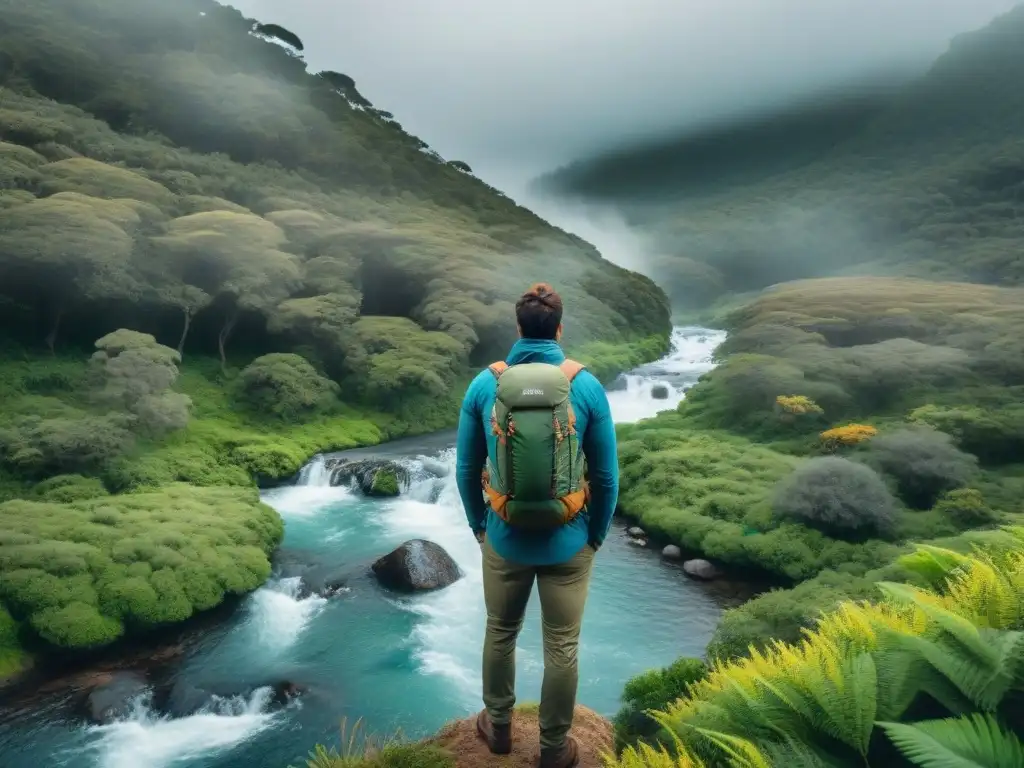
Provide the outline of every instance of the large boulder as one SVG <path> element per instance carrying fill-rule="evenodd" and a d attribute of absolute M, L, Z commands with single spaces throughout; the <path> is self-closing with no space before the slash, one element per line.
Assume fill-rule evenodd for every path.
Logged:
<path fill-rule="evenodd" d="M 651 390 L 651 398 L 657 400 L 667 400 L 669 397 L 670 391 L 668 386 L 664 384 L 655 384 Z"/>
<path fill-rule="evenodd" d="M 391 497 L 399 495 L 403 487 L 408 486 L 410 479 L 408 469 L 395 461 L 384 459 L 347 460 L 339 458 L 327 460 L 326 466 L 330 474 L 330 485 L 335 486 L 348 485 L 354 481 L 364 495 L 375 497 Z"/>
<path fill-rule="evenodd" d="M 683 570 L 692 577 L 704 580 L 713 580 L 718 578 L 722 575 L 720 570 L 707 560 L 701 559 L 692 559 L 683 563 Z"/>
<path fill-rule="evenodd" d="M 398 591 L 409 592 L 440 589 L 450 585 L 461 578 L 463 574 L 457 564 L 443 548 L 436 543 L 421 539 L 415 539 L 406 542 L 390 553 L 374 562 L 371 568 L 380 583 L 387 588 Z"/>
<path fill-rule="evenodd" d="M 131 716 L 136 699 L 149 693 L 149 686 L 146 677 L 140 673 L 128 671 L 119 671 L 112 673 L 102 682 L 90 691 L 85 702 L 85 714 L 93 723 L 106 724 Z"/>

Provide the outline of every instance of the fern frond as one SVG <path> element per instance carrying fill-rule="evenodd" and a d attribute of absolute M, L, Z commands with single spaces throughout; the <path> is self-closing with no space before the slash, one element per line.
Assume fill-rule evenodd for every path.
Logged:
<path fill-rule="evenodd" d="M 1024 768 L 1024 744 L 1012 733 L 1003 730 L 992 715 L 975 714 L 969 717 L 951 718 L 909 724 L 878 722 L 893 743 L 908 760 L 922 768 Z"/>
<path fill-rule="evenodd" d="M 695 731 L 715 745 L 728 756 L 730 768 L 773 768 L 765 754 L 758 747 L 748 740 L 729 734 L 691 726 Z"/>

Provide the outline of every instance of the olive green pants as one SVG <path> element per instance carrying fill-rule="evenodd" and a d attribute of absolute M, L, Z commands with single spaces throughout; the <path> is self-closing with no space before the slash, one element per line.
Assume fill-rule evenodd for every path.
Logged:
<path fill-rule="evenodd" d="M 515 648 L 535 579 L 538 585 L 542 616 L 544 660 L 544 669 L 539 716 L 541 747 L 558 747 L 562 745 L 572 725 L 578 685 L 578 643 L 595 551 L 588 545 L 569 561 L 560 565 L 530 566 L 503 560 L 486 540 L 483 546 L 483 582 L 487 617 L 483 656 L 483 700 L 492 722 L 498 724 L 509 723 L 515 702 Z"/>

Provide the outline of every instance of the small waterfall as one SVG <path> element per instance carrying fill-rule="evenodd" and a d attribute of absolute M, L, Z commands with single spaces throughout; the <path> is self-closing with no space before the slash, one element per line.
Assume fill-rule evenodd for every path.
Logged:
<path fill-rule="evenodd" d="M 327 603 L 327 599 L 315 594 L 299 597 L 302 586 L 301 577 L 290 577 L 271 582 L 254 593 L 252 597 L 250 620 L 259 642 L 265 647 L 275 652 L 285 651 L 297 640 L 303 630 Z"/>
<path fill-rule="evenodd" d="M 321 487 L 330 486 L 331 476 L 331 472 L 328 470 L 325 457 L 318 454 L 311 459 L 300 471 L 295 485 L 300 486 L 304 486 Z"/>
<path fill-rule="evenodd" d="M 625 385 L 608 393 L 608 398 L 614 421 L 618 423 L 631 423 L 654 416 L 659 412 L 676 409 L 685 397 L 686 392 L 700 376 L 713 368 L 712 355 L 714 349 L 725 339 L 726 333 L 695 327 L 674 328 L 671 339 L 671 351 L 666 357 L 642 367 L 623 377 Z M 662 388 L 661 397 L 654 397 L 657 388 Z"/>
<path fill-rule="evenodd" d="M 150 708 L 151 701 L 147 696 L 136 699 L 132 714 L 124 720 L 91 728 L 92 735 L 99 738 L 90 749 L 95 750 L 100 768 L 161 768 L 233 747 L 269 726 L 275 715 L 265 712 L 272 696 L 272 690 L 268 687 L 258 689 L 249 696 L 215 697 L 200 712 L 187 717 L 174 719 L 157 715 Z"/>

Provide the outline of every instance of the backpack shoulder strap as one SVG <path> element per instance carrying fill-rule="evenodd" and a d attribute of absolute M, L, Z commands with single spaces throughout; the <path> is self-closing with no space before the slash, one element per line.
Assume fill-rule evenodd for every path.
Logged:
<path fill-rule="evenodd" d="M 487 367 L 497 380 L 509 367 L 505 361 L 498 361 Z"/>
<path fill-rule="evenodd" d="M 584 365 L 576 361 L 570 359 L 566 359 L 558 366 L 571 383 L 574 379 L 585 367 Z"/>

